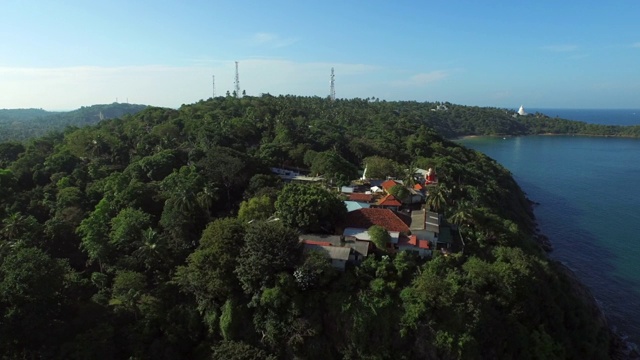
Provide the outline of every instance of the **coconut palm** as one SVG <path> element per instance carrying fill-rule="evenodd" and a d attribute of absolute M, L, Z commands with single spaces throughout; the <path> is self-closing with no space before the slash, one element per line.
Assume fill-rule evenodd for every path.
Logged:
<path fill-rule="evenodd" d="M 429 187 L 427 195 L 426 205 L 431 209 L 438 212 L 442 210 L 446 207 L 450 193 L 450 191 L 444 184 L 440 184 L 435 186 Z"/>
<path fill-rule="evenodd" d="M 2 220 L 2 229 L 0 233 L 4 239 L 10 241 L 14 240 L 21 232 L 26 219 L 27 218 L 18 212 L 11 213 L 7 218 Z"/>
<path fill-rule="evenodd" d="M 454 211 L 449 218 L 449 221 L 460 226 L 467 226 L 473 223 L 474 219 L 474 210 L 473 205 L 470 201 L 462 199 L 458 202 L 456 207 Z"/>
<path fill-rule="evenodd" d="M 158 264 L 162 260 L 164 249 L 164 245 L 157 231 L 150 227 L 147 229 L 142 231 L 141 240 L 138 244 L 138 248 L 131 254 L 140 261 L 144 262 L 145 266 L 149 269 Z"/>
<path fill-rule="evenodd" d="M 412 188 L 416 183 L 414 176 L 414 174 L 416 174 L 418 169 L 415 163 L 411 163 L 407 169 L 405 170 L 404 177 L 403 182 L 404 180 L 404 185 Z"/>

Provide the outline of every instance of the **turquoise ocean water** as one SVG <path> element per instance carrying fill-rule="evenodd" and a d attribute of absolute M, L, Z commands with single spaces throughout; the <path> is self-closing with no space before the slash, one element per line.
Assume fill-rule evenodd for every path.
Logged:
<path fill-rule="evenodd" d="M 640 139 L 561 136 L 530 136 L 500 138 L 483 137 L 460 140 L 463 145 L 480 151 L 495 159 L 509 170 L 531 200 L 540 203 L 534 209 L 541 231 L 549 237 L 554 247 L 551 257 L 562 262 L 572 269 L 590 289 L 605 312 L 610 322 L 619 332 L 628 336 L 631 342 L 640 344 Z M 597 120 L 605 110 L 556 110 L 570 113 L 573 118 L 564 113 L 560 117 L 596 123 L 629 125 L 640 124 L 640 110 L 636 111 L 638 118 L 632 116 L 633 110 L 624 111 L 628 118 L 614 118 L 618 111 L 614 111 L 604 120 Z M 550 112 L 537 110 L 551 116 L 556 116 Z"/>

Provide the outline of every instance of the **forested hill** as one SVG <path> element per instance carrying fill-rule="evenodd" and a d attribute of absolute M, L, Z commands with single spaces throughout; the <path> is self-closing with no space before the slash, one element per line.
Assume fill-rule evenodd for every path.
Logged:
<path fill-rule="evenodd" d="M 442 136 L 450 138 L 472 135 L 522 135 L 555 134 L 640 137 L 640 126 L 625 126 L 590 124 L 583 122 L 550 117 L 539 113 L 515 117 L 512 110 L 497 108 L 467 106 L 448 103 L 441 103 L 406 101 L 391 102 L 368 99 L 337 100 L 338 103 L 360 109 L 366 104 L 366 112 L 389 117 L 390 119 L 403 118 L 423 122 Z M 70 126 L 80 127 L 97 123 L 103 119 L 119 118 L 128 114 L 134 114 L 145 109 L 146 105 L 119 103 L 101 105 L 94 105 L 67 112 L 51 112 L 40 109 L 0 109 L 0 141 L 21 141 L 46 134 L 52 131 L 61 131 Z"/>
<path fill-rule="evenodd" d="M 549 260 L 534 239 L 534 223 L 529 203 L 509 172 L 488 157 L 445 140 L 426 124 L 422 104 L 402 103 L 266 95 L 259 97 L 220 97 L 173 109 L 149 108 L 137 114 L 18 143 L 0 143 L 0 353 L 3 359 L 511 359 L 603 359 L 610 355 L 610 335 L 606 325 L 556 264 Z M 366 163 L 368 177 L 411 179 L 415 168 L 437 168 L 439 183 L 430 189 L 427 205 L 452 223 L 458 247 L 449 255 L 423 260 L 410 253 L 375 246 L 363 262 L 340 273 L 320 253 L 303 254 L 298 239 L 299 232 L 339 232 L 346 210 L 333 187 L 285 184 L 268 169 L 273 166 L 304 168 L 336 185 L 357 177 Z"/>
<path fill-rule="evenodd" d="M 52 131 L 61 131 L 68 126 L 73 126 L 80 127 L 95 124 L 104 119 L 120 118 L 128 114 L 134 114 L 146 108 L 146 105 L 142 105 L 123 103 L 111 103 L 113 104 L 95 105 L 81 108 L 76 110 L 65 112 L 52 112 L 39 109 L 0 109 L 0 142 L 9 141 L 19 141 L 35 137 L 42 136 Z"/>
<path fill-rule="evenodd" d="M 448 138 L 472 135 L 525 135 L 556 134 L 606 136 L 640 137 L 640 126 L 624 126 L 592 124 L 584 122 L 550 117 L 544 114 L 538 113 L 514 117 L 514 111 L 500 108 L 466 106 L 447 103 L 443 104 L 408 102 L 396 103 L 400 114 L 411 116 L 421 119 L 440 134 Z M 441 110 L 437 110 L 439 104 Z"/>

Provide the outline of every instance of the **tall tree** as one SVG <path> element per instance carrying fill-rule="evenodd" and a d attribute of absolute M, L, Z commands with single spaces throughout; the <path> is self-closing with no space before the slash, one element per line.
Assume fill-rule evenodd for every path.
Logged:
<path fill-rule="evenodd" d="M 372 241 L 380 251 L 387 252 L 387 245 L 391 242 L 391 237 L 389 233 L 386 229 L 381 226 L 377 225 L 373 225 L 368 229 L 368 233 Z"/>
<path fill-rule="evenodd" d="M 434 211 L 440 211 L 444 210 L 447 204 L 449 196 L 449 190 L 442 183 L 437 185 L 428 187 L 426 205 Z"/>
<path fill-rule="evenodd" d="M 252 174 L 250 160 L 247 156 L 232 149 L 223 147 L 214 147 L 207 152 L 205 157 L 199 162 L 199 166 L 203 168 L 203 172 L 208 179 L 220 185 L 224 190 L 224 195 L 226 202 L 227 210 L 231 208 L 232 202 L 241 196 Z"/>
<path fill-rule="evenodd" d="M 389 189 L 389 194 L 393 195 L 397 200 L 403 201 L 407 199 L 411 194 L 409 190 L 408 190 L 406 186 L 400 184 L 396 184 L 398 185 L 395 185 Z"/>
<path fill-rule="evenodd" d="M 385 179 L 388 177 L 398 177 L 403 174 L 402 167 L 395 161 L 384 157 L 378 156 L 372 156 L 364 159 L 363 162 L 366 168 L 366 177 L 370 179 Z"/>
<path fill-rule="evenodd" d="M 90 263 L 97 261 L 100 267 L 101 273 L 108 268 L 114 247 L 109 241 L 109 232 L 112 210 L 108 200 L 102 199 L 96 206 L 94 211 L 86 218 L 80 224 L 76 231 L 81 237 L 81 246 L 88 256 Z"/>
<path fill-rule="evenodd" d="M 299 255 L 300 246 L 297 232 L 279 222 L 258 222 L 248 227 L 245 236 L 245 242 L 240 254 L 235 272 L 245 293 L 251 297 L 254 305 L 257 298 L 265 287 L 273 286 L 277 273 L 284 271 L 292 272 Z"/>
<path fill-rule="evenodd" d="M 358 177 L 358 171 L 355 165 L 352 164 L 341 156 L 337 151 L 331 150 L 318 153 L 310 149 L 305 155 L 305 164 L 310 167 L 311 174 L 319 175 L 330 181 L 339 185 L 345 185 Z"/>
<path fill-rule="evenodd" d="M 284 187 L 277 199 L 275 206 L 279 216 L 286 225 L 302 230 L 310 232 L 325 231 L 331 232 L 339 219 L 343 218 L 346 214 L 346 208 L 343 202 L 330 192 L 318 186 L 291 183 Z"/>
<path fill-rule="evenodd" d="M 212 307 L 219 306 L 232 294 L 237 283 L 235 272 L 239 254 L 244 242 L 245 230 L 241 222 L 233 218 L 215 219 L 209 224 L 202 234 L 198 248 L 188 257 L 186 265 L 178 268 L 176 278 L 184 290 L 194 294 L 202 310 Z"/>
<path fill-rule="evenodd" d="M 263 196 L 254 197 L 241 203 L 238 213 L 238 219 L 244 222 L 247 222 L 253 220 L 267 220 L 275 212 L 275 208 L 273 200 L 267 195 L 261 195 Z"/>

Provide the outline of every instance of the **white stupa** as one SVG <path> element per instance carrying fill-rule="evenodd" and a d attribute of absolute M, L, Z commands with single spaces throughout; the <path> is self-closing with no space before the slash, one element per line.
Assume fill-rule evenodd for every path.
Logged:
<path fill-rule="evenodd" d="M 517 115 L 523 116 L 528 115 L 524 109 L 523 105 L 521 105 L 517 113 L 519 114 Z"/>

